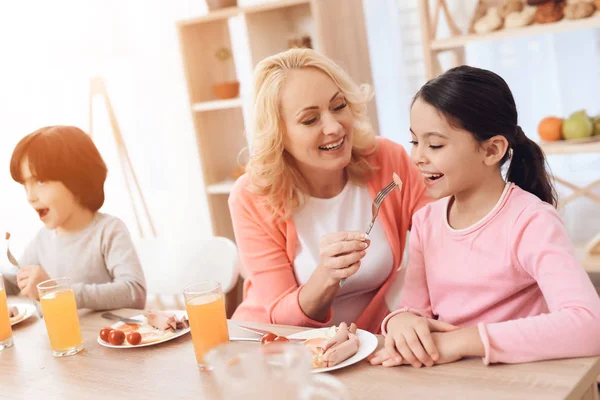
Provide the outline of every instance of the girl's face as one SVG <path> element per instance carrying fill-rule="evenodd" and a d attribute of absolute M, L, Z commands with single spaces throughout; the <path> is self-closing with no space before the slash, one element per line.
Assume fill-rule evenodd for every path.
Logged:
<path fill-rule="evenodd" d="M 295 159 L 303 175 L 314 175 L 319 176 L 325 173 L 342 170 L 347 166 L 351 159 L 353 136 L 354 117 L 344 97 L 339 88 L 331 78 L 322 71 L 312 68 L 305 68 L 291 71 L 281 92 L 281 111 L 285 127 L 284 142 L 284 147 Z"/>
<path fill-rule="evenodd" d="M 422 174 L 429 194 L 436 199 L 454 195 L 475 189 L 489 177 L 490 167 L 485 163 L 486 151 L 475 139 L 473 135 L 467 131 L 452 127 L 447 121 L 434 107 L 418 98 L 411 107 L 410 118 L 412 145 L 411 158 Z"/>
<path fill-rule="evenodd" d="M 73 193 L 60 181 L 39 181 L 31 172 L 28 159 L 25 157 L 21 163 L 22 178 L 28 202 L 35 210 L 47 229 L 54 230 L 66 226 L 77 214 L 84 209 L 77 200 Z"/>

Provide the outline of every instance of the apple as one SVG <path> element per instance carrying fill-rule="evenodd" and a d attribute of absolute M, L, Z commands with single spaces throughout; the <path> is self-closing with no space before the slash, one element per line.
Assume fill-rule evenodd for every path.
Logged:
<path fill-rule="evenodd" d="M 563 136 L 566 140 L 581 139 L 589 137 L 594 133 L 594 127 L 591 120 L 587 115 L 585 110 L 580 110 L 570 115 L 569 118 L 565 119 L 562 126 L 562 132 Z"/>

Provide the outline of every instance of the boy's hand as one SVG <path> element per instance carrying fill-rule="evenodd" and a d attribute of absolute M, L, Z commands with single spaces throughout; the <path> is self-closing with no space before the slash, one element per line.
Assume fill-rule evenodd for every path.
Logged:
<path fill-rule="evenodd" d="M 41 266 L 37 265 L 29 265 L 21 268 L 17 273 L 17 283 L 22 295 L 26 296 L 35 300 L 39 300 L 39 295 L 37 285 L 42 282 L 51 278 Z"/>
<path fill-rule="evenodd" d="M 389 366 L 399 365 L 398 359 L 402 363 L 407 363 L 418 369 L 421 365 L 431 366 L 438 362 L 440 355 L 439 350 L 432 336 L 432 332 L 447 332 L 455 330 L 460 328 L 444 322 L 415 315 L 409 312 L 403 312 L 390 319 L 387 325 L 387 329 L 388 333 L 385 340 L 386 354 L 389 360 L 385 364 Z"/>

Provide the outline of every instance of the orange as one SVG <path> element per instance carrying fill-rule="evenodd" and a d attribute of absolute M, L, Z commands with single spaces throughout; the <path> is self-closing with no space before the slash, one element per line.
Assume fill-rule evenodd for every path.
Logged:
<path fill-rule="evenodd" d="M 541 139 L 545 141 L 554 141 L 561 140 L 562 136 L 561 132 L 563 120 L 562 118 L 554 117 L 546 117 L 539 122 L 538 129 L 538 133 Z"/>

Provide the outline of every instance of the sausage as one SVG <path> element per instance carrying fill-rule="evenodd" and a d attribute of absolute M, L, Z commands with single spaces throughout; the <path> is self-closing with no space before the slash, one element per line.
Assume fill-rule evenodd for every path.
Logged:
<path fill-rule="evenodd" d="M 327 367 L 331 367 L 336 365 L 346 360 L 356 354 L 358 350 L 359 346 L 359 341 L 356 335 L 350 334 L 347 340 L 341 343 L 339 343 L 329 349 L 323 354 L 322 361 L 327 364 Z"/>
<path fill-rule="evenodd" d="M 348 336 L 349 332 L 347 324 L 345 322 L 341 322 L 335 334 L 335 335 L 324 344 L 324 350 L 325 352 L 329 349 L 333 347 L 337 344 L 340 344 L 347 340 L 348 340 Z"/>

